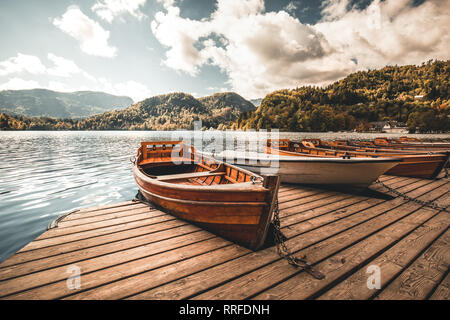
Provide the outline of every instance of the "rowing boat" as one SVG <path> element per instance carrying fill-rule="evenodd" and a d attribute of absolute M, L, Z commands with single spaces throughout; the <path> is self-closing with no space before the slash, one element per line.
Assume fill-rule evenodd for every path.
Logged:
<path fill-rule="evenodd" d="M 345 141 L 341 140 L 339 141 L 335 141 L 332 143 L 343 143 L 348 145 L 360 147 L 381 148 L 387 150 L 389 149 L 398 151 L 399 150 L 403 150 L 415 152 L 434 151 L 438 152 L 441 151 L 450 151 L 450 143 L 442 142 L 419 142 L 415 140 L 410 139 L 394 140 L 390 140 L 386 138 L 377 138 L 372 141 Z"/>
<path fill-rule="evenodd" d="M 195 224 L 216 234 L 254 250 L 261 248 L 265 241 L 269 225 L 273 218 L 273 211 L 279 185 L 279 178 L 275 175 L 267 175 L 263 177 L 249 171 L 204 156 L 196 152 L 193 147 L 185 144 L 181 141 L 153 141 L 141 143 L 133 167 L 134 178 L 144 198 L 165 211 L 177 217 Z"/>
<path fill-rule="evenodd" d="M 391 158 L 382 158 L 348 159 L 345 157 L 337 157 L 333 158 L 325 157 L 315 157 L 297 156 L 274 154 L 268 154 L 253 152 L 245 152 L 230 150 L 226 150 L 217 154 L 213 155 L 216 159 L 220 159 L 250 171 L 260 174 L 276 174 L 280 176 L 282 182 L 288 183 L 327 186 L 339 186 L 364 188 L 368 186 L 378 178 L 382 174 L 397 164 L 402 160 Z"/>
<path fill-rule="evenodd" d="M 369 152 L 346 150 L 340 150 L 336 148 L 326 147 L 324 143 L 314 142 L 311 139 L 302 141 L 291 141 L 287 139 L 272 140 L 268 139 L 265 153 L 293 156 L 326 157 L 334 158 L 337 157 L 346 157 L 358 159 L 365 158 L 393 158 L 400 159 L 400 162 L 385 172 L 385 174 L 392 175 L 413 177 L 431 179 L 435 178 L 447 164 L 450 155 L 446 153 L 430 154 L 411 154 L 387 152 Z"/>
<path fill-rule="evenodd" d="M 428 148 L 435 148 L 450 149 L 450 143 L 442 142 L 423 142 L 417 139 L 412 139 L 403 137 L 397 140 L 393 140 L 383 137 L 379 137 L 374 140 L 374 144 L 378 146 L 387 146 L 394 147 Z"/>

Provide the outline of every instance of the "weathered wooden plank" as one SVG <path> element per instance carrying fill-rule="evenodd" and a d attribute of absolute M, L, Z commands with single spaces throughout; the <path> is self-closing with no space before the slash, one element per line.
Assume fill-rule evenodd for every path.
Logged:
<path fill-rule="evenodd" d="M 313 298 L 342 277 L 356 269 L 360 268 L 363 264 L 391 244 L 415 227 L 411 225 L 404 225 L 404 229 L 399 229 L 393 230 L 392 225 L 363 240 L 351 245 L 351 247 L 332 256 L 314 266 L 327 276 L 324 280 L 318 280 L 313 278 L 305 272 L 297 272 L 295 276 L 280 283 L 273 287 L 253 297 L 256 299 L 308 299 Z M 319 251 L 310 254 L 310 258 L 313 259 Z M 366 282 L 362 285 L 367 287 Z M 359 298 L 356 299 L 364 299 L 363 297 Z"/>
<path fill-rule="evenodd" d="M 447 274 L 443 281 L 439 284 L 429 299 L 432 300 L 450 300 L 450 273 L 447 272 Z"/>
<path fill-rule="evenodd" d="M 45 232 L 33 241 L 39 241 L 56 237 L 64 236 L 83 232 L 87 231 L 100 229 L 123 224 L 133 222 L 139 221 L 151 218 L 157 218 L 163 216 L 167 216 L 167 214 L 161 211 L 157 210 L 153 210 L 151 211 L 146 208 L 142 209 L 138 209 L 133 215 L 129 215 L 124 217 L 120 217 L 113 219 L 103 220 L 87 224 L 78 225 L 60 228 L 59 227 L 49 230 Z"/>
<path fill-rule="evenodd" d="M 173 228 L 155 233 L 146 234 L 113 242 L 111 242 L 82 250 L 72 251 L 67 253 L 63 253 L 58 255 L 48 256 L 28 262 L 0 269 L 0 280 L 4 280 L 64 265 L 75 263 L 79 261 L 129 249 L 154 243 L 156 245 L 160 241 L 176 237 L 194 232 L 199 232 L 202 230 L 192 225 L 185 225 L 178 228 Z"/>
<path fill-rule="evenodd" d="M 300 205 L 303 205 L 317 200 L 324 199 L 337 195 L 337 193 L 335 192 L 321 192 L 316 194 L 305 196 L 301 198 L 297 198 L 293 199 L 290 201 L 282 203 L 279 203 L 279 209 L 282 210 L 290 208 L 297 207 Z"/>
<path fill-rule="evenodd" d="M 142 202 L 128 201 L 127 202 L 119 203 L 116 205 L 110 205 L 103 207 L 99 207 L 96 209 L 90 210 L 90 208 L 82 208 L 78 210 L 73 212 L 68 216 L 63 219 L 66 220 L 78 219 L 81 217 L 89 217 L 100 216 L 104 214 L 112 213 L 117 212 L 125 212 L 133 209 L 148 206 Z"/>
<path fill-rule="evenodd" d="M 404 188 L 407 190 L 412 190 L 419 187 L 426 185 L 433 184 L 435 180 L 430 180 L 422 179 L 420 180 L 411 182 L 409 181 L 403 181 L 396 183 L 391 184 L 389 183 L 385 183 L 390 187 L 396 189 Z M 384 187 L 379 184 L 372 184 L 370 187 L 372 190 L 393 196 L 393 197 L 397 197 L 397 195 L 391 192 Z M 401 191 L 403 190 L 398 190 Z"/>
<path fill-rule="evenodd" d="M 280 215 L 283 232 L 289 239 L 287 245 L 298 254 L 307 253 L 310 261 L 329 271 L 326 281 L 317 286 L 309 275 L 294 269 L 278 256 L 274 246 L 254 253 L 143 204 L 130 202 L 85 209 L 70 215 L 61 221 L 58 228 L 47 232 L 0 265 L 0 296 L 16 299 L 88 298 L 99 299 L 135 298 L 170 299 L 192 298 L 201 299 L 261 298 L 265 294 L 272 294 L 271 298 L 279 298 L 274 292 L 285 285 L 292 293 L 282 292 L 289 299 L 315 297 L 327 291 L 321 298 L 333 290 L 340 281 L 350 279 L 359 272 L 358 268 L 391 253 L 389 262 L 397 267 L 395 275 L 401 274 L 401 264 L 407 266 L 422 251 L 445 226 L 445 218 L 435 210 L 421 208 L 418 204 L 399 198 L 391 200 L 371 198 L 363 194 L 359 195 L 299 186 L 284 185 L 279 191 Z M 404 177 L 382 176 L 381 181 L 413 197 L 419 196 L 423 199 L 429 199 L 449 192 L 447 180 L 427 180 Z M 67 288 L 67 266 L 82 264 L 82 287 L 79 292 Z M 443 297 L 449 289 L 442 280 L 448 273 L 448 266 L 439 280 L 428 284 L 426 296 Z M 153 210 L 157 216 L 150 219 L 134 219 Z M 388 193 L 381 185 L 371 185 L 372 190 Z M 207 234 L 210 238 L 195 238 L 200 234 Z M 303 293 L 298 295 L 293 288 L 300 288 Z M 303 283 L 294 282 L 304 277 Z M 241 293 L 231 292 L 233 287 Z M 408 246 L 414 246 L 414 250 L 408 250 Z M 397 247 L 395 259 L 392 254 Z M 403 252 L 399 249 L 403 243 Z"/>
<path fill-rule="evenodd" d="M 237 256 L 241 256 L 247 254 L 249 250 L 237 245 L 233 245 L 202 254 L 194 258 L 177 262 L 163 267 L 159 269 L 153 270 L 109 284 L 89 290 L 73 296 L 68 297 L 68 299 L 122 299 L 140 292 L 159 286 L 159 285 L 205 269 L 222 263 L 231 260 Z M 185 286 L 189 285 L 187 282 Z"/>
<path fill-rule="evenodd" d="M 19 251 L 22 252 L 61 244 L 100 236 L 122 231 L 159 223 L 166 223 L 169 221 L 177 219 L 169 215 L 164 215 L 157 217 L 136 221 L 115 225 L 99 229 L 90 230 L 81 232 L 64 235 L 47 239 L 43 239 L 39 241 L 34 241 L 29 244 Z"/>
<path fill-rule="evenodd" d="M 85 224 L 89 224 L 97 222 L 110 220 L 128 216 L 131 216 L 136 214 L 143 213 L 156 210 L 152 209 L 145 205 L 142 205 L 142 207 L 133 207 L 133 210 L 117 211 L 89 217 L 90 216 L 84 217 L 80 216 L 79 218 L 75 219 L 68 220 L 70 215 L 66 217 L 58 222 L 58 227 L 59 229 L 68 227 L 77 226 Z"/>
<path fill-rule="evenodd" d="M 23 263 L 55 256 L 76 251 L 80 251 L 102 245 L 107 244 L 126 239 L 131 239 L 135 237 L 150 234 L 156 234 L 155 237 L 160 237 L 157 233 L 166 231 L 170 233 L 172 229 L 183 227 L 189 227 L 192 231 L 200 229 L 183 221 L 175 219 L 162 223 L 146 225 L 131 229 L 127 229 L 113 233 L 85 239 L 77 240 L 71 242 L 58 244 L 48 247 L 38 248 L 38 249 L 19 252 L 0 264 L 0 268 L 3 268 Z"/>
<path fill-rule="evenodd" d="M 171 259 L 175 259 L 176 254 L 173 253 L 173 249 L 182 247 L 183 256 L 188 256 L 195 252 L 197 248 L 206 248 L 208 252 L 214 248 L 222 247 L 229 244 L 227 241 L 216 237 L 206 231 L 202 231 L 164 240 L 157 244 L 153 243 L 93 258 L 80 261 L 76 263 L 82 274 L 86 275 L 94 271 L 99 270 L 118 265 L 122 273 L 127 271 L 126 262 L 137 261 L 137 264 L 143 267 L 149 267 L 148 263 L 140 259 L 149 257 L 159 253 L 164 253 Z M 67 270 L 67 265 L 58 267 L 0 282 L 0 295 L 6 296 L 58 281 L 62 281 L 64 285 L 68 277 Z M 200 247 L 197 243 L 202 241 L 205 242 Z"/>
<path fill-rule="evenodd" d="M 298 192 L 290 194 L 289 194 L 285 196 L 278 197 L 279 204 L 282 204 L 291 202 L 291 201 L 304 198 L 319 194 L 323 194 L 325 192 L 318 190 L 307 190 L 299 189 Z"/>
<path fill-rule="evenodd" d="M 316 203 L 313 204 L 312 202 L 319 201 L 323 201 L 320 203 L 327 203 L 332 201 L 336 201 L 340 197 L 344 198 L 351 197 L 362 200 L 368 198 L 363 196 L 350 195 L 343 193 L 339 193 L 331 191 L 326 192 L 328 193 L 323 192 L 319 195 L 313 197 L 309 197 L 307 202 L 303 201 L 306 199 L 298 199 L 290 202 L 284 205 L 280 205 L 281 212 L 280 215 L 281 218 L 294 214 L 298 214 L 298 206 L 301 205 L 302 212 L 310 209 L 303 204 L 310 202 L 313 207 Z M 405 178 L 397 180 L 390 184 L 390 186 L 397 189 L 402 192 L 408 192 L 414 189 L 422 186 L 431 182 L 426 180 L 420 179 L 413 179 L 415 183 L 410 183 L 410 178 L 403 179 Z M 381 188 L 381 186 L 376 186 L 373 188 Z M 319 207 L 320 205 L 316 206 Z"/>
<path fill-rule="evenodd" d="M 149 271 L 153 275 L 158 274 L 162 277 L 171 275 L 160 271 L 167 266 L 169 267 L 179 262 L 185 261 L 191 267 L 196 264 L 199 258 L 206 254 L 208 258 L 213 260 L 228 259 L 237 253 L 235 250 L 247 250 L 239 246 L 233 246 L 228 242 L 220 238 L 216 237 L 203 241 L 200 246 L 199 243 L 184 246 L 180 246 L 172 250 L 150 255 L 141 259 L 132 261 L 91 272 L 82 271 L 81 279 L 81 286 L 80 290 L 69 289 L 66 284 L 66 280 L 63 279 L 50 284 L 22 292 L 8 297 L 8 299 L 60 299 L 74 295 L 72 299 L 115 299 L 111 296 L 114 292 L 123 293 L 122 282 L 130 281 L 132 290 L 139 290 L 139 284 L 134 282 L 134 279 L 142 274 L 146 275 Z M 107 287 L 111 291 L 103 292 L 99 297 L 97 293 L 98 288 Z"/>
<path fill-rule="evenodd" d="M 373 296 L 377 289 L 372 289 L 367 287 L 367 280 L 369 275 L 367 272 L 367 265 L 371 265 L 379 267 L 380 273 L 380 288 L 383 287 L 401 272 L 414 258 L 440 235 L 446 230 L 450 221 L 447 214 L 442 213 L 426 222 L 381 255 L 368 263 L 349 277 L 342 281 L 322 295 L 318 299 L 331 300 L 341 300 L 368 299 Z M 398 223 L 395 227 L 395 231 L 404 226 L 405 221 Z"/>
<path fill-rule="evenodd" d="M 151 208 L 144 204 L 140 203 L 139 205 L 130 207 L 126 209 L 118 210 L 113 210 L 111 209 L 104 213 L 105 214 L 90 216 L 88 212 L 85 215 L 81 214 L 76 217 L 72 217 L 72 214 L 68 215 L 58 222 L 58 228 L 61 228 L 78 225 L 105 220 L 112 219 L 119 217 L 124 217 L 128 215 L 132 215 L 136 212 L 144 212 L 144 210 L 150 211 L 155 209 Z"/>
<path fill-rule="evenodd" d="M 434 287 L 439 284 L 447 272 L 450 266 L 450 230 L 448 230 L 441 236 L 416 260 L 379 294 L 375 299 L 404 300 L 412 300 L 425 299 Z"/>
<path fill-rule="evenodd" d="M 280 197 L 289 195 L 299 193 L 311 191 L 318 191 L 311 188 L 306 187 L 298 185 L 298 186 L 287 189 L 281 190 L 280 189 L 278 193 L 279 197 Z"/>
<path fill-rule="evenodd" d="M 77 213 L 74 214 L 83 214 L 85 213 L 99 211 L 111 208 L 124 207 L 126 207 L 130 205 L 134 205 L 138 203 L 137 202 L 129 201 L 125 201 L 123 202 L 122 202 L 110 204 L 98 206 L 85 208 L 81 208 Z"/>
<path fill-rule="evenodd" d="M 293 225 L 297 225 L 297 230 L 303 233 L 314 229 L 348 217 L 352 215 L 368 209 L 382 203 L 382 201 L 378 199 L 368 199 L 354 203 L 352 203 L 348 200 L 355 200 L 353 199 L 344 199 L 346 200 L 336 203 L 331 203 L 323 207 L 318 208 L 306 211 L 299 214 L 291 215 L 280 222 L 283 227 L 289 227 Z M 344 206 L 347 201 L 349 202 L 349 206 Z"/>
<path fill-rule="evenodd" d="M 430 184 L 431 182 L 423 180 L 420 182 L 404 185 L 400 185 L 396 187 L 397 190 L 404 193 L 407 193 L 424 186 Z M 297 207 L 291 207 L 293 208 L 288 208 L 281 211 L 280 216 L 282 218 L 290 217 L 292 215 L 298 215 L 299 211 Z M 302 209 L 308 210 L 308 206 L 303 205 L 301 208 L 302 210 L 302 217 L 307 218 L 298 220 L 296 222 L 307 220 L 308 214 Z M 387 201 L 385 200 L 373 198 L 367 201 L 372 204 L 377 204 L 382 203 Z M 353 196 L 354 199 L 359 199 L 363 200 L 367 198 L 357 196 Z M 290 224 L 289 220 L 287 220 L 282 223 Z M 327 198 L 323 200 L 325 201 L 331 200 Z M 295 216 L 291 218 L 295 221 Z"/>
<path fill-rule="evenodd" d="M 381 229 L 363 240 L 351 245 L 352 246 L 332 256 L 315 266 L 320 271 L 326 274 L 326 278 L 322 280 L 315 279 L 303 272 L 255 296 L 254 299 L 303 299 L 312 298 L 319 293 L 325 288 L 354 270 L 359 268 L 388 247 L 394 242 L 402 238 L 410 232 L 431 218 L 435 218 L 432 228 L 441 227 L 438 231 L 438 236 L 444 232 L 450 220 L 446 214 L 440 213 L 436 210 L 421 209 L 407 216 L 396 223 Z M 361 287 L 357 287 L 358 291 L 354 293 L 360 300 L 368 297 L 362 296 L 360 297 L 358 293 L 365 289 L 369 290 L 364 282 Z M 320 251 L 320 247 L 315 247 L 313 252 L 310 256 L 311 259 L 318 260 L 321 258 L 315 258 Z M 345 242 L 345 238 L 349 235 L 347 233 L 335 242 Z M 373 223 L 369 227 L 371 228 L 375 227 Z M 364 229 L 359 231 L 364 233 Z"/>
<path fill-rule="evenodd" d="M 185 299 L 216 286 L 231 286 L 229 291 L 230 295 L 225 294 L 218 297 L 205 296 L 199 295 L 199 298 L 239 299 L 247 295 L 239 296 L 235 295 L 248 287 L 254 287 L 254 281 L 240 283 L 239 280 L 243 278 L 247 273 L 280 260 L 275 248 L 272 247 L 267 249 L 238 258 L 218 266 L 180 280 L 166 285 L 157 290 L 149 290 L 147 298 L 153 299 L 157 298 L 164 299 Z M 330 230 L 338 234 L 348 228 L 348 223 L 344 223 L 341 220 L 333 225 L 322 227 L 293 238 L 287 241 L 287 245 L 293 250 L 299 250 L 310 246 L 333 234 Z M 383 208 L 361 211 L 362 215 L 358 215 L 358 219 L 353 221 L 353 225 L 363 221 L 369 221 L 374 215 L 381 215 L 391 208 L 391 205 L 386 204 Z M 284 234 L 296 235 L 295 226 L 288 230 L 283 230 Z M 425 192 L 424 188 L 415 192 L 418 194 Z M 188 283 L 190 286 L 180 286 L 180 283 Z M 280 265 L 286 266 L 286 261 L 281 261 Z M 402 203 L 402 199 L 397 199 L 397 203 Z M 147 294 L 143 293 L 139 296 L 142 298 Z M 340 224 L 341 230 L 335 225 Z M 163 296 L 161 292 L 165 293 Z"/>
<path fill-rule="evenodd" d="M 303 249 L 299 253 L 299 257 L 307 253 L 308 259 L 313 262 L 326 257 L 341 249 L 354 243 L 374 232 L 383 228 L 399 219 L 404 217 L 417 210 L 418 205 L 414 203 L 405 203 L 393 210 L 386 211 L 386 207 L 378 213 L 375 207 L 350 217 L 303 234 L 287 241 L 288 245 L 294 252 L 302 248 L 295 245 L 295 240 L 304 239 Z M 195 297 L 195 299 L 244 299 L 263 291 L 272 286 L 285 280 L 298 272 L 297 269 L 289 265 L 285 261 L 277 260 L 276 261 L 243 276 L 233 281 L 229 281 L 221 286 L 206 292 Z M 421 197 L 427 199 L 429 198 L 433 199 L 441 195 L 441 191 L 435 189 L 425 194 Z M 290 229 L 282 231 L 289 237 L 296 233 L 295 226 Z M 318 242 L 309 242 L 319 231 L 322 235 Z M 331 235 L 335 235 L 323 241 L 320 240 Z M 420 189 L 414 192 L 422 193 Z M 388 212 L 390 214 L 382 214 Z"/>

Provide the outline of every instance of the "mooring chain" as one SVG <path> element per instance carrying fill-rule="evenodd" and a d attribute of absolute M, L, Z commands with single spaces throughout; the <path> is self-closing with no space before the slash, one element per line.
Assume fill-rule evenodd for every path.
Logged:
<path fill-rule="evenodd" d="M 137 194 L 135 196 L 132 200 L 132 202 L 137 202 L 145 204 L 151 208 L 155 208 L 150 201 L 147 200 L 142 194 L 140 190 L 138 190 Z"/>
<path fill-rule="evenodd" d="M 274 239 L 277 247 L 277 251 L 280 256 L 281 257 L 287 260 L 289 264 L 302 269 L 306 272 L 311 275 L 315 278 L 320 280 L 325 278 L 325 275 L 319 271 L 315 270 L 310 263 L 306 260 L 306 256 L 299 258 L 295 257 L 291 251 L 287 247 L 285 242 L 285 238 L 281 231 L 279 215 L 278 200 L 277 198 L 274 209 L 274 217 L 273 221 L 274 231 Z"/>
<path fill-rule="evenodd" d="M 406 200 L 411 201 L 423 206 L 429 207 L 436 210 L 450 212 L 447 210 L 448 206 L 444 207 L 440 206 L 434 202 L 430 200 L 431 201 L 426 201 L 411 197 L 385 184 L 378 179 L 374 182 L 381 185 L 388 190 L 393 193 L 400 197 L 401 197 Z"/>

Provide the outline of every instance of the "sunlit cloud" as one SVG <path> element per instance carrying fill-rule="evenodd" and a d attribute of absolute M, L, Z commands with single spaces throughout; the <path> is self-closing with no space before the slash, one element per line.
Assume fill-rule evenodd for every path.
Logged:
<path fill-rule="evenodd" d="M 146 16 L 140 11 L 140 7 L 146 3 L 146 0 L 98 0 L 91 8 L 99 17 L 111 23 L 115 18 L 124 14 L 127 13 L 131 15 L 140 20 Z"/>
<path fill-rule="evenodd" d="M 77 40 L 80 44 L 81 50 L 87 54 L 97 56 L 107 57 L 111 58 L 117 56 L 117 48 L 108 44 L 110 33 L 104 29 L 99 23 L 91 19 L 87 16 L 76 6 L 70 6 L 64 14 L 59 18 L 55 18 L 52 23 L 61 30 Z"/>
<path fill-rule="evenodd" d="M 22 90 L 40 88 L 40 84 L 36 81 L 32 80 L 26 80 L 19 78 L 15 77 L 11 79 L 10 79 L 6 82 L 2 84 L 0 84 L 0 91 L 7 90 Z"/>
<path fill-rule="evenodd" d="M 375 0 L 363 9 L 351 6 L 349 0 L 326 0 L 322 6 L 322 19 L 313 25 L 303 23 L 292 15 L 299 3 L 293 1 L 278 12 L 265 12 L 263 0 L 219 0 L 214 12 L 207 19 L 193 20 L 181 16 L 179 7 L 172 1 L 165 1 L 165 11 L 157 12 L 151 24 L 152 33 L 167 48 L 163 63 L 170 68 L 196 76 L 204 65 L 216 65 L 229 77 L 228 84 L 233 90 L 248 98 L 261 97 L 274 90 L 305 85 L 326 85 L 355 71 L 382 67 L 388 64 L 417 64 L 429 59 L 448 59 L 450 49 L 448 15 L 450 11 L 450 1 L 432 0 L 416 6 L 410 0 Z"/>
<path fill-rule="evenodd" d="M 18 73 L 26 72 L 32 74 L 41 74 L 45 72 L 46 68 L 38 57 L 30 55 L 19 53 L 15 57 L 11 57 L 8 59 L 0 62 L 0 76 L 3 76 L 11 74 Z"/>

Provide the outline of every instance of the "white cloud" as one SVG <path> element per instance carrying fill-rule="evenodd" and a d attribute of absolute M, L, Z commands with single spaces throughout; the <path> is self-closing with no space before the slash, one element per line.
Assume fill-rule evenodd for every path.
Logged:
<path fill-rule="evenodd" d="M 20 78 L 15 77 L 7 81 L 6 83 L 0 84 L 0 91 L 5 90 L 21 90 L 39 88 L 41 87 L 38 82 L 37 82 L 33 80 L 24 80 Z"/>
<path fill-rule="evenodd" d="M 11 57 L 4 61 L 0 62 L 0 76 L 4 76 L 12 74 L 27 73 L 35 75 L 47 75 L 61 77 L 68 77 L 77 74 L 79 74 L 92 81 L 96 81 L 94 77 L 79 67 L 71 60 L 56 55 L 52 53 L 48 53 L 47 58 L 54 64 L 50 68 L 43 64 L 38 56 L 28 55 L 18 53 L 16 57 Z"/>
<path fill-rule="evenodd" d="M 174 5 L 175 4 L 175 0 L 157 0 L 157 2 L 162 4 L 165 8 L 168 8 Z"/>
<path fill-rule="evenodd" d="M 153 33 L 160 43 L 170 48 L 166 53 L 166 59 L 164 63 L 171 68 L 184 71 L 192 75 L 198 74 L 198 66 L 205 62 L 198 50 L 194 46 L 195 42 L 202 36 L 206 35 L 210 32 L 207 24 L 203 22 L 187 19 L 180 17 L 180 10 L 176 7 L 168 7 L 167 15 L 161 12 L 156 13 L 155 19 L 151 24 L 151 28 Z"/>
<path fill-rule="evenodd" d="M 48 79 L 48 85 L 42 85 L 38 82 L 34 80 L 26 80 L 16 77 L 11 78 L 6 82 L 0 85 L 0 90 L 20 90 L 38 88 L 43 88 L 56 91 L 65 92 L 83 91 L 88 90 L 105 92 L 116 95 L 129 96 L 135 101 L 139 101 L 151 96 L 151 91 L 146 85 L 132 80 L 115 83 L 103 77 L 97 78 L 83 70 L 72 61 L 63 57 L 57 56 L 52 53 L 48 53 L 47 58 L 52 62 L 52 66 L 48 67 L 44 65 L 38 57 L 19 53 L 16 57 L 12 57 L 4 61 L 0 62 L 0 76 L 15 74 L 26 72 L 33 75 L 39 75 L 41 80 Z M 80 75 L 85 84 L 81 86 L 72 84 L 74 75 Z M 59 80 L 54 80 L 56 76 Z M 84 79 L 89 80 L 87 83 Z"/>
<path fill-rule="evenodd" d="M 81 50 L 90 55 L 106 57 L 115 57 L 117 53 L 117 48 L 109 45 L 108 40 L 110 35 L 109 31 L 104 30 L 101 25 L 88 17 L 76 6 L 70 6 L 61 18 L 56 18 L 53 20 L 53 24 L 67 34 L 79 41 Z"/>
<path fill-rule="evenodd" d="M 297 8 L 297 1 L 292 1 L 288 3 L 283 9 L 288 12 L 292 14 L 294 14 L 294 13 Z"/>
<path fill-rule="evenodd" d="M 94 77 L 79 67 L 71 60 L 67 59 L 63 57 L 57 56 L 52 53 L 48 53 L 47 58 L 53 62 L 54 66 L 45 71 L 50 75 L 61 77 L 68 77 L 75 74 L 80 74 L 91 81 L 95 81 Z"/>
<path fill-rule="evenodd" d="M 111 23 L 115 17 L 127 13 L 135 17 L 140 20 L 146 16 L 140 11 L 140 7 L 146 3 L 146 0 L 98 0 L 92 7 L 92 9 L 98 16 L 107 21 Z"/>
<path fill-rule="evenodd" d="M 340 55 L 349 59 L 354 56 L 358 61 L 359 68 L 377 68 L 389 64 L 416 64 L 431 59 L 448 59 L 450 50 L 450 26 L 448 22 L 448 12 L 450 12 L 450 1 L 428 1 L 416 7 L 411 5 L 411 1 L 405 0 L 390 0 L 382 2 L 378 0 L 371 3 L 365 10 L 359 10 L 352 8 L 346 12 L 342 8 L 338 14 L 324 16 L 326 17 L 314 27 L 321 32 Z M 335 6 L 339 1 L 330 1 L 330 7 Z"/>
<path fill-rule="evenodd" d="M 44 73 L 46 68 L 42 63 L 38 57 L 30 55 L 26 55 L 19 52 L 16 57 L 12 57 L 4 61 L 0 62 L 0 76 L 4 76 L 10 74 L 16 73 L 27 72 L 33 74 L 39 74 Z"/>
<path fill-rule="evenodd" d="M 135 102 L 143 100 L 147 98 L 151 97 L 151 90 L 145 85 L 141 83 L 131 80 L 124 82 L 117 83 L 113 83 L 109 80 L 105 78 L 99 78 L 98 83 L 93 90 L 100 91 L 120 96 L 127 96 L 132 98 Z"/>
<path fill-rule="evenodd" d="M 308 84 L 320 85 L 327 84 L 357 70 L 380 67 L 389 64 L 400 64 L 419 63 L 432 58 L 448 59 L 450 46 L 448 16 L 450 1 L 442 0 L 431 0 L 414 7 L 409 0 L 375 0 L 364 10 L 349 6 L 349 0 L 327 0 L 322 7 L 323 19 L 314 25 L 304 24 L 287 12 L 293 10 L 294 2 L 278 12 L 264 12 L 264 0 L 218 0 L 217 7 L 208 19 L 196 20 L 181 17 L 179 8 L 171 1 L 165 1 L 166 12 L 158 12 L 151 24 L 153 35 L 168 48 L 163 62 L 169 67 L 196 76 L 203 65 L 209 64 L 218 66 L 229 76 L 229 84 L 235 91 L 248 98 L 260 97 L 274 90 Z"/>

